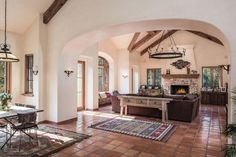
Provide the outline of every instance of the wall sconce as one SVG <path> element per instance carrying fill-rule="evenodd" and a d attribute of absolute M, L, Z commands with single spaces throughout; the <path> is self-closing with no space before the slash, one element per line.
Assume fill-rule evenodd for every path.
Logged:
<path fill-rule="evenodd" d="M 38 72 L 38 67 L 36 66 L 34 66 L 32 71 L 34 75 L 37 75 L 39 71 Z"/>
<path fill-rule="evenodd" d="M 125 80 L 128 76 L 127 74 L 122 74 L 122 76 Z"/>
<path fill-rule="evenodd" d="M 64 72 L 66 73 L 69 78 L 70 75 L 71 74 L 75 71 L 71 70 L 65 70 Z"/>
<path fill-rule="evenodd" d="M 227 74 L 229 74 L 230 69 L 230 65 L 220 65 L 217 67 L 219 67 L 227 71 Z"/>

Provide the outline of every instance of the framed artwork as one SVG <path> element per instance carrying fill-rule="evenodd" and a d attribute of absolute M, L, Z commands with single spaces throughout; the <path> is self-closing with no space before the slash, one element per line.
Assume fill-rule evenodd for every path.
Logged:
<path fill-rule="evenodd" d="M 181 58 L 180 60 L 178 60 L 172 63 L 171 65 L 176 67 L 178 69 L 182 69 L 190 65 L 190 62 L 182 60 Z"/>

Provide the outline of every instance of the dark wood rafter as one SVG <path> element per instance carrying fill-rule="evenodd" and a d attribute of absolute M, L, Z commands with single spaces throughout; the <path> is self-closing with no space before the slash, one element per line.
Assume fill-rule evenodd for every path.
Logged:
<path fill-rule="evenodd" d="M 133 45 L 135 46 L 133 46 L 131 51 L 133 51 L 140 47 L 150 40 L 162 31 L 151 31 L 153 32 L 148 32 L 148 34 L 146 35 L 136 43 Z"/>
<path fill-rule="evenodd" d="M 44 24 L 48 24 L 49 22 L 57 13 L 63 6 L 68 0 L 55 0 L 51 5 L 46 11 L 43 15 L 43 22 Z"/>
<path fill-rule="evenodd" d="M 178 31 L 179 30 L 170 30 L 172 31 L 168 31 L 165 35 L 164 33 L 163 37 L 158 39 L 151 44 L 143 50 L 140 52 L 140 54 L 141 56 L 145 54 L 148 50 L 149 49 L 150 49 L 156 46 L 166 39 L 171 35 Z"/>
<path fill-rule="evenodd" d="M 201 37 L 209 40 L 216 43 L 221 45 L 224 46 L 224 44 L 217 38 L 213 36 L 202 32 L 190 30 L 186 30 L 189 32 Z"/>
<path fill-rule="evenodd" d="M 153 34 L 159 31 L 147 31 L 148 34 Z"/>
<path fill-rule="evenodd" d="M 133 37 L 128 47 L 128 49 L 131 53 L 133 47 L 136 42 L 138 38 L 141 33 L 139 32 L 135 32 L 137 33 L 134 33 Z"/>

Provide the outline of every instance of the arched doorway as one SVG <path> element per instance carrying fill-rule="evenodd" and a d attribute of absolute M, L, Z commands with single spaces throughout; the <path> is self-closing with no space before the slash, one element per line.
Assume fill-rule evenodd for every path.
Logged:
<path fill-rule="evenodd" d="M 156 30 L 160 30 L 167 29 L 165 30 L 176 29 L 184 29 L 200 31 L 205 32 L 207 31 L 208 33 L 218 37 L 223 42 L 226 47 L 227 53 L 230 53 L 229 45 L 223 34 L 219 29 L 212 25 L 208 23 L 199 21 L 192 20 L 172 19 L 167 20 L 158 20 L 144 21 L 136 22 L 125 24 L 113 26 L 96 31 L 85 34 L 72 39 L 65 46 L 61 55 L 59 63 L 59 68 L 57 69 L 62 69 L 66 67 L 74 67 L 75 62 L 73 61 L 81 54 L 78 52 L 85 52 L 87 48 L 93 49 L 93 52 L 97 51 L 95 43 L 99 41 L 103 40 L 107 38 L 128 33 L 133 32 Z M 60 93 L 70 92 L 70 89 L 64 88 L 66 84 L 70 84 L 74 81 L 68 82 L 63 82 L 64 75 L 61 71 L 58 74 L 59 79 L 58 90 L 61 91 L 63 88 L 63 92 L 60 92 L 59 93 L 58 103 L 59 111 L 58 115 L 60 115 L 60 111 L 64 103 L 68 104 L 68 100 L 73 109 L 73 104 L 74 99 L 66 100 L 62 100 L 60 97 Z M 94 79 L 95 91 L 98 83 Z M 69 117 L 75 111 L 70 111 L 68 111 Z M 66 114 L 61 114 L 64 116 L 58 119 L 65 119 Z M 97 96 L 94 94 L 92 98 L 95 100 L 97 99 Z M 93 107 L 92 109 L 96 109 L 97 105 L 96 102 Z M 75 97 L 72 94 L 71 97 Z M 89 41 L 86 39 L 90 39 Z M 69 87 L 73 87 L 69 85 Z M 230 57 L 229 60 L 230 63 Z"/>
<path fill-rule="evenodd" d="M 98 53 L 98 57 L 104 58 L 107 62 L 109 67 L 108 70 L 108 72 L 107 72 L 109 76 L 108 77 L 108 84 L 109 84 L 107 89 L 106 91 L 112 92 L 116 88 L 115 85 L 116 87 L 115 83 L 116 79 L 115 81 L 115 70 L 116 72 L 115 66 L 114 59 L 110 56 L 108 52 L 99 51 Z"/>
<path fill-rule="evenodd" d="M 109 64 L 107 60 L 104 58 L 100 56 L 98 58 L 98 91 L 101 92 L 105 92 L 109 91 L 109 78 L 110 76 L 109 71 L 110 67 L 109 69 Z"/>

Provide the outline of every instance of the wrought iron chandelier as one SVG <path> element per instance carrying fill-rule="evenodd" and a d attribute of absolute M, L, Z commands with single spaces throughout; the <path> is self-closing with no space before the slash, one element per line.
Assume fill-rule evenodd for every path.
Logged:
<path fill-rule="evenodd" d="M 161 46 L 161 42 L 167 38 L 167 37 L 165 37 L 164 38 L 165 31 L 167 35 L 169 32 L 168 30 L 164 30 L 163 32 L 162 30 L 162 33 L 159 44 L 158 44 L 156 49 L 148 49 L 149 57 L 149 58 L 160 59 L 169 59 L 180 58 L 184 56 L 185 56 L 186 49 L 183 48 L 181 51 L 179 47 L 178 48 L 175 41 L 172 35 L 171 34 L 168 36 L 169 40 L 170 40 L 171 48 L 170 50 L 164 50 L 163 46 L 162 48 Z"/>
<path fill-rule="evenodd" d="M 7 0 L 5 0 L 5 20 L 4 35 L 4 43 L 0 45 L 0 61 L 5 62 L 18 62 L 19 60 L 16 56 L 11 53 L 10 49 L 10 45 L 8 44 L 7 43 Z"/>

